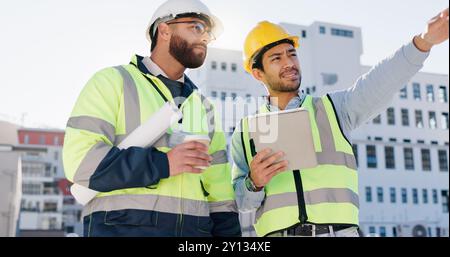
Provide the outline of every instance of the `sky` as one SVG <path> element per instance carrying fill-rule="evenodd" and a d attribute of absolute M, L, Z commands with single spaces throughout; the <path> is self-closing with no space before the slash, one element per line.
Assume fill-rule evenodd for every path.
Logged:
<path fill-rule="evenodd" d="M 145 29 L 154 12 L 164 0 L 17 0 L 11 1 L 1 0 L 0 5 L 0 119 L 31 127 L 63 129 L 80 92 L 90 77 L 97 71 L 103 68 L 129 63 L 132 54 L 149 55 L 149 44 L 145 38 Z M 362 65 L 374 65 L 425 29 L 427 21 L 444 9 L 448 7 L 448 0 L 282 0 L 275 1 L 262 0 L 202 0 L 224 22 L 225 32 L 211 47 L 237 50 L 241 50 L 245 36 L 259 20 L 267 20 L 277 23 L 284 22 L 305 25 L 318 21 L 354 26 L 362 28 L 364 54 L 361 59 Z M 448 74 L 449 66 L 449 46 L 448 42 L 434 48 L 422 71 L 435 73 Z"/>

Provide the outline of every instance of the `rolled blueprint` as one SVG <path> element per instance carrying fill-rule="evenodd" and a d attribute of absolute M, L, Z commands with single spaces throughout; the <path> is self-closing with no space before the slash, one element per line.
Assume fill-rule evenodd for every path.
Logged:
<path fill-rule="evenodd" d="M 173 124 L 178 122 L 182 117 L 182 113 L 173 103 L 166 102 L 159 111 L 154 114 L 143 124 L 137 128 L 117 146 L 120 149 L 126 149 L 133 146 L 138 147 L 147 147 L 153 145 L 156 141 L 162 137 Z M 73 184 L 71 187 L 71 192 L 78 203 L 85 205 L 95 197 L 98 192 L 78 184 Z"/>

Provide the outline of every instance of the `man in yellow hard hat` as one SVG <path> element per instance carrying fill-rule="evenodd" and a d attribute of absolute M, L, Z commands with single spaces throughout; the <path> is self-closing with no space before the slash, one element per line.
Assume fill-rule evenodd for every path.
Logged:
<path fill-rule="evenodd" d="M 233 178 L 238 206 L 242 211 L 257 208 L 255 228 L 257 236 L 358 236 L 358 217 L 359 209 L 357 168 L 349 137 L 352 130 L 358 127 L 387 107 L 393 97 L 422 67 L 432 47 L 448 39 L 448 8 L 430 21 L 425 32 L 414 37 L 412 41 L 402 47 L 392 56 L 384 60 L 365 75 L 361 76 L 350 89 L 331 93 L 321 97 L 312 97 L 299 90 L 301 83 L 301 71 L 296 49 L 299 45 L 299 38 L 288 34 L 283 28 L 267 21 L 261 22 L 247 35 L 244 47 L 244 68 L 267 87 L 269 95 L 267 103 L 262 106 L 258 112 L 271 112 L 301 107 L 307 109 L 310 115 L 312 132 L 318 165 L 310 169 L 286 171 L 288 163 L 282 160 L 284 152 L 273 152 L 268 148 L 255 154 L 250 140 L 247 117 L 241 121 L 240 131 L 235 131 L 232 138 Z"/>

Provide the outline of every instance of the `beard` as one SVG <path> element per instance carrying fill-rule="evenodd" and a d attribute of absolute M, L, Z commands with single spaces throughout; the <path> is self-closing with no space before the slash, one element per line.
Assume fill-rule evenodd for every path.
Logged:
<path fill-rule="evenodd" d="M 206 57 L 207 50 L 207 46 L 201 43 L 195 44 L 190 44 L 185 40 L 178 35 L 174 34 L 171 39 L 170 43 L 169 52 L 174 58 L 186 68 L 193 69 L 198 68 L 203 65 Z M 195 53 L 195 48 L 200 46 L 205 48 L 205 53 Z"/>
<path fill-rule="evenodd" d="M 292 81 L 286 82 L 282 80 L 282 76 L 284 72 L 281 72 L 279 76 L 274 79 L 268 79 L 268 85 L 270 85 L 270 89 L 274 91 L 286 93 L 298 91 L 301 85 L 302 80 L 302 76 L 300 71 L 295 68 L 291 68 L 294 70 L 298 72 L 299 77 L 298 81 Z"/>

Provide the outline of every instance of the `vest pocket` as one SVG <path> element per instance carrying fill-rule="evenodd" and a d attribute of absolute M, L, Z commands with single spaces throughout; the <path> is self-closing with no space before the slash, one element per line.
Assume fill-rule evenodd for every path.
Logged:
<path fill-rule="evenodd" d="M 156 226 L 158 217 L 157 213 L 152 211 L 138 210 L 120 210 L 116 211 L 106 211 L 104 218 L 104 224 L 113 226 L 118 225 L 143 226 Z"/>

